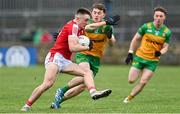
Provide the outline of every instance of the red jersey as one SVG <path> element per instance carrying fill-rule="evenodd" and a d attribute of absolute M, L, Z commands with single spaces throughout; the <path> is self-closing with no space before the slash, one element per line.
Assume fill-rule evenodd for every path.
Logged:
<path fill-rule="evenodd" d="M 72 53 L 69 49 L 68 38 L 69 35 L 74 35 L 78 36 L 84 34 L 84 29 L 80 29 L 79 27 L 74 20 L 69 21 L 65 26 L 64 24 L 64 26 L 59 33 L 59 34 L 56 41 L 54 45 L 50 50 L 51 53 L 55 53 L 57 52 L 63 55 L 64 58 L 65 56 L 65 58 L 70 60 Z"/>

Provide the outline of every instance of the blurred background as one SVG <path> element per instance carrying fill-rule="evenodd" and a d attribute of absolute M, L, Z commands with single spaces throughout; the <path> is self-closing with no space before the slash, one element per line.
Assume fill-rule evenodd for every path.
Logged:
<path fill-rule="evenodd" d="M 141 25 L 145 23 L 153 20 L 153 11 L 154 7 L 158 6 L 162 6 L 166 8 L 168 12 L 167 19 L 165 23 L 172 31 L 173 35 L 172 33 L 170 48 L 167 54 L 162 56 L 160 64 L 165 65 L 180 65 L 180 22 L 179 24 L 180 17 L 180 4 L 179 0 L 0 0 L 0 66 L 27 66 L 31 65 L 42 64 L 47 53 L 52 46 L 54 42 L 52 36 L 53 33 L 59 31 L 64 24 L 73 18 L 76 10 L 80 7 L 84 7 L 91 8 L 92 4 L 97 2 L 104 3 L 107 9 L 109 17 L 110 16 L 118 14 L 122 17 L 119 25 L 115 27 L 115 34 L 117 41 L 116 47 L 108 47 L 102 61 L 103 64 L 124 64 L 124 60 L 127 54 L 130 42 L 133 36 Z"/>

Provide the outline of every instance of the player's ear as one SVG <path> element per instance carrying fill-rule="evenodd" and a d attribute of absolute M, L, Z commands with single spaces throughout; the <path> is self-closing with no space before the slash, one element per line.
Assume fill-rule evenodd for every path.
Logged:
<path fill-rule="evenodd" d="M 76 21 L 77 20 L 79 20 L 79 17 L 77 13 L 75 16 Z"/>
<path fill-rule="evenodd" d="M 77 22 L 80 18 L 78 17 L 76 18 Z"/>
<path fill-rule="evenodd" d="M 103 18 L 105 18 L 106 14 L 104 12 L 103 14 Z"/>

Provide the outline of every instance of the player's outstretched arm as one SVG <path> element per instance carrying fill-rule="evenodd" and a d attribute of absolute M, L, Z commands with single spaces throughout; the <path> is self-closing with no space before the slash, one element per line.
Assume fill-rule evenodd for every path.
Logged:
<path fill-rule="evenodd" d="M 87 46 L 83 46 L 78 43 L 78 37 L 74 35 L 69 35 L 68 40 L 69 48 L 71 52 L 76 52 L 89 50 L 89 47 Z"/>
<path fill-rule="evenodd" d="M 98 27 L 106 25 L 106 22 L 104 21 L 101 22 L 89 24 L 85 26 L 85 30 L 93 30 L 98 28 Z"/>
<path fill-rule="evenodd" d="M 96 23 L 89 24 L 85 26 L 85 30 L 92 30 L 96 29 L 101 26 L 108 25 L 117 25 L 118 24 L 120 20 L 120 16 L 118 15 L 114 15 L 116 16 L 110 17 L 104 21 Z"/>

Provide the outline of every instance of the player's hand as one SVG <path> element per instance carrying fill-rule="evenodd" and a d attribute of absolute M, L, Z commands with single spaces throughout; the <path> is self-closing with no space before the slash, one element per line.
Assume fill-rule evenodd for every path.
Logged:
<path fill-rule="evenodd" d="M 125 63 L 128 64 L 132 63 L 133 59 L 133 53 L 128 53 L 128 55 L 125 60 Z"/>
<path fill-rule="evenodd" d="M 89 49 L 90 51 L 93 47 L 93 43 L 91 39 L 89 45 Z"/>
<path fill-rule="evenodd" d="M 112 37 L 113 31 L 111 27 L 106 31 L 107 38 L 108 37 L 110 40 Z"/>
<path fill-rule="evenodd" d="M 161 52 L 159 51 L 155 51 L 155 57 L 157 57 L 161 56 Z"/>
<path fill-rule="evenodd" d="M 54 34 L 53 32 L 53 38 L 55 42 L 57 39 L 57 37 L 59 33 L 55 32 Z"/>
<path fill-rule="evenodd" d="M 116 16 L 110 17 L 106 20 L 105 19 L 106 25 L 117 25 L 119 23 L 120 17 L 119 15 L 114 15 Z"/>

